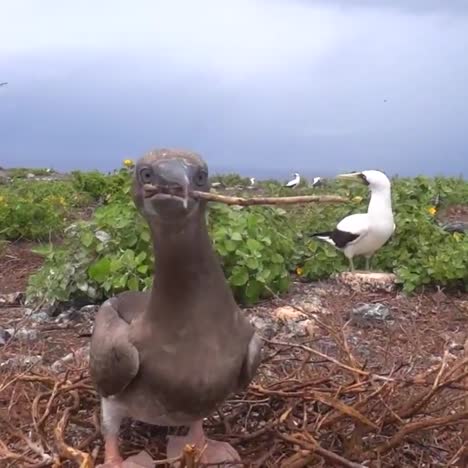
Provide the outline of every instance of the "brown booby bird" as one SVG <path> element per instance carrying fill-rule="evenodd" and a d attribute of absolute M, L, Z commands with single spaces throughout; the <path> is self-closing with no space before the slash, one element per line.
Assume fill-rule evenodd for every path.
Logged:
<path fill-rule="evenodd" d="M 152 237 L 155 259 L 153 287 L 150 292 L 125 292 L 104 302 L 97 313 L 91 342 L 90 361 L 91 375 L 101 397 L 103 435 L 105 440 L 105 467 L 121 467 L 123 462 L 119 451 L 118 434 L 123 418 L 128 417 L 151 424 L 167 426 L 189 426 L 187 436 L 170 436 L 167 448 L 168 458 L 179 456 L 185 444 L 194 444 L 201 450 L 203 463 L 219 463 L 225 461 L 240 461 L 239 455 L 228 443 L 207 439 L 203 433 L 202 421 L 231 394 L 247 386 L 253 377 L 261 360 L 261 340 L 250 323 L 237 306 L 209 237 L 205 217 L 206 202 L 189 196 L 192 190 L 209 191 L 207 166 L 200 156 L 190 152 L 174 150 L 158 150 L 149 153 L 136 163 L 133 185 L 133 199 L 138 209 L 148 222 Z"/>

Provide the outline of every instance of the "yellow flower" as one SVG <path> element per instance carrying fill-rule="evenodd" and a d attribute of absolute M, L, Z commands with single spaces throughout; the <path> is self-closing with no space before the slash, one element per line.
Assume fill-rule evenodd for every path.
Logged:
<path fill-rule="evenodd" d="M 430 206 L 427 210 L 430 215 L 433 216 L 436 214 L 437 210 L 434 206 Z"/>
<path fill-rule="evenodd" d="M 461 240 L 460 239 L 464 236 L 459 232 L 455 232 L 454 231 L 453 236 L 457 242 Z"/>
<path fill-rule="evenodd" d="M 353 197 L 352 201 L 356 202 L 360 202 L 364 199 L 360 196 L 356 196 L 354 197 Z"/>
<path fill-rule="evenodd" d="M 65 205 L 65 201 L 64 197 L 59 197 L 58 200 L 61 205 Z"/>
<path fill-rule="evenodd" d="M 296 269 L 296 273 L 298 276 L 302 276 L 304 272 L 303 269 L 304 268 L 298 267 Z"/>
<path fill-rule="evenodd" d="M 125 159 L 123 162 L 124 166 L 126 166 L 127 168 L 131 168 L 135 165 L 134 164 L 133 160 L 129 159 Z"/>

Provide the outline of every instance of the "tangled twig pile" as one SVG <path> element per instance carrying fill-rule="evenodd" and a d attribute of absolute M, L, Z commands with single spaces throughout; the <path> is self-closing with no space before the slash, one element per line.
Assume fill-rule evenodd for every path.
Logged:
<path fill-rule="evenodd" d="M 445 351 L 439 363 L 419 373 L 415 372 L 411 362 L 395 366 L 383 374 L 374 372 L 354 355 L 346 338 L 347 327 L 330 321 L 317 320 L 317 325 L 331 340 L 327 351 L 313 346 L 313 339 L 295 343 L 267 340 L 265 358 L 256 380 L 245 393 L 227 402 L 219 412 L 205 421 L 210 436 L 231 442 L 241 453 L 246 466 L 269 467 L 338 466 L 348 467 L 377 466 L 424 466 L 420 463 L 436 463 L 440 454 L 445 462 L 436 466 L 456 466 L 466 449 L 462 429 L 468 422 L 468 404 L 465 400 L 468 389 L 468 360 L 467 356 L 456 359 Z M 0 393 L 10 404 L 0 412 L 1 423 L 0 458 L 2 466 L 40 467 L 78 466 L 82 468 L 92 468 L 102 457 L 102 444 L 99 432 L 98 400 L 87 374 L 86 366 L 82 363 L 59 377 L 44 368 L 31 369 L 22 372 L 12 371 L 2 377 Z M 122 435 L 125 455 L 132 455 L 143 449 L 149 452 L 159 466 L 168 466 L 164 459 L 165 433 L 163 429 L 134 423 Z M 189 466 L 196 456 L 186 452 L 181 466 Z"/>

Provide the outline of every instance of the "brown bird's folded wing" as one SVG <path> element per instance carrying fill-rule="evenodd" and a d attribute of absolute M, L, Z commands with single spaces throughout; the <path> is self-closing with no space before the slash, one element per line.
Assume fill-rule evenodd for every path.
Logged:
<path fill-rule="evenodd" d="M 247 353 L 244 360 L 239 378 L 239 390 L 243 390 L 247 386 L 249 385 L 255 374 L 257 369 L 261 362 L 262 358 L 262 340 L 260 336 L 255 332 L 254 332 L 248 346 Z"/>
<path fill-rule="evenodd" d="M 137 350 L 129 340 L 128 335 L 130 324 L 119 313 L 119 298 L 115 297 L 103 303 L 96 315 L 90 350 L 90 370 L 91 376 L 100 394 L 105 397 L 117 394 L 124 390 L 137 374 L 139 369 L 139 355 Z"/>

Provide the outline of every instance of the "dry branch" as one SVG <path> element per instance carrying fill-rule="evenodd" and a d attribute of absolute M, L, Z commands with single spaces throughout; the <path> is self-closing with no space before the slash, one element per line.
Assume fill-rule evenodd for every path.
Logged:
<path fill-rule="evenodd" d="M 246 198 L 242 197 L 221 195 L 213 192 L 192 191 L 188 194 L 194 198 L 209 201 L 217 202 L 229 205 L 249 206 L 258 205 L 279 205 L 292 204 L 315 203 L 343 203 L 349 201 L 347 198 L 336 195 L 308 195 L 300 196 L 278 197 L 260 197 Z M 145 184 L 144 188 L 148 197 L 152 194 L 160 193 L 158 188 L 149 184 Z M 181 197 L 173 194 L 168 194 L 164 193 L 165 198 L 174 198 L 180 200 Z"/>
<path fill-rule="evenodd" d="M 191 194 L 196 198 L 205 199 L 203 200 L 218 202 L 230 205 L 250 206 L 255 205 L 282 205 L 287 204 L 318 203 L 341 203 L 349 201 L 346 198 L 335 195 L 313 195 L 301 196 L 279 197 L 259 197 L 249 198 L 229 196 L 222 195 L 209 192 L 203 192 L 195 191 Z"/>

